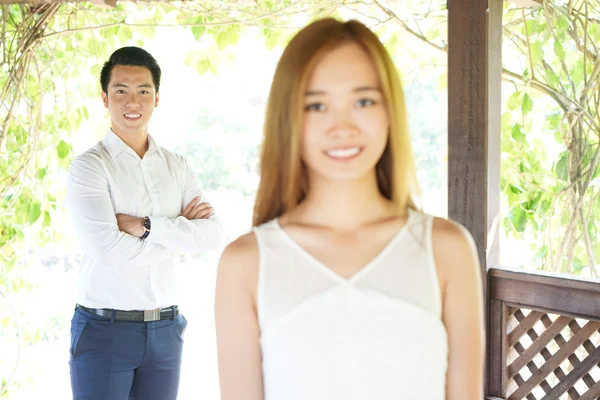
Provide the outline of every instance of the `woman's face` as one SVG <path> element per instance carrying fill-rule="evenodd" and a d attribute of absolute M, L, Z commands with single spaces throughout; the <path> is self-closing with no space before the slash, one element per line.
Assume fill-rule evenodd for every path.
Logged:
<path fill-rule="evenodd" d="M 352 42 L 343 44 L 326 54 L 317 65 L 309 80 L 304 99 L 304 109 L 302 147 L 302 158 L 307 167 L 310 180 L 318 176 L 330 181 L 348 181 L 360 179 L 370 175 L 375 178 L 374 170 L 386 147 L 389 133 L 389 121 L 387 109 L 379 78 L 369 55 L 360 45 Z"/>

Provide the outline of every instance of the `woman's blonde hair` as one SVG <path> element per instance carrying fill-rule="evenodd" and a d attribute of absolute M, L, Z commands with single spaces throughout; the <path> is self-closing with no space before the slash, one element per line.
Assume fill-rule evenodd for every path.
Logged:
<path fill-rule="evenodd" d="M 377 180 L 381 194 L 396 203 L 399 215 L 403 215 L 408 207 L 416 209 L 411 193 L 418 190 L 408 128 L 403 90 L 395 65 L 383 45 L 371 30 L 358 21 L 341 22 L 331 18 L 314 21 L 295 35 L 286 48 L 278 64 L 271 87 L 265 117 L 263 141 L 260 162 L 260 182 L 254 206 L 253 226 L 258 226 L 293 209 L 302 201 L 306 194 L 307 186 L 306 170 L 301 159 L 301 140 L 305 93 L 311 74 L 323 55 L 344 43 L 352 42 L 360 45 L 369 54 L 378 74 L 388 113 L 390 125 L 388 143 L 376 167 Z"/>

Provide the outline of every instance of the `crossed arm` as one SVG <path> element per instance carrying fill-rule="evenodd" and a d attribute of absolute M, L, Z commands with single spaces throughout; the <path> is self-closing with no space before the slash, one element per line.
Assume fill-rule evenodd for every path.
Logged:
<path fill-rule="evenodd" d="M 99 156 L 87 154 L 77 158 L 70 165 L 66 191 L 66 207 L 80 241 L 89 255 L 98 262 L 111 264 L 132 266 L 153 264 L 173 257 L 176 252 L 197 252 L 215 250 L 221 245 L 223 238 L 222 228 L 214 212 L 201 193 L 199 182 L 190 167 L 186 164 L 186 178 L 182 204 L 187 204 L 179 217 L 150 216 L 152 229 L 150 234 L 146 240 L 139 240 L 139 236 L 143 235 L 143 229 L 140 218 L 124 215 L 115 215 L 110 196 L 109 184 Z"/>
<path fill-rule="evenodd" d="M 186 218 L 187 220 L 206 219 L 212 215 L 213 207 L 207 202 L 200 202 L 201 199 L 199 195 L 191 201 L 182 212 L 180 216 Z M 136 237 L 142 237 L 145 232 L 143 225 L 144 218 L 132 216 L 125 214 L 116 214 L 117 222 L 119 229 L 124 232 Z"/>

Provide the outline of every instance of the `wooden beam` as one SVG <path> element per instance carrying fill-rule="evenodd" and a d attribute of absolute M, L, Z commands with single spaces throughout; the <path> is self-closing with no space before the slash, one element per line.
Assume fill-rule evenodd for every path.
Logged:
<path fill-rule="evenodd" d="M 450 0 L 448 6 L 448 200 L 448 217 L 464 225 L 474 238 L 478 250 L 484 294 L 486 301 L 486 322 L 489 315 L 489 301 L 487 268 L 499 264 L 498 236 L 500 197 L 501 72 L 502 22 L 503 0 Z M 489 367 L 486 363 L 485 394 L 496 395 L 489 392 Z M 489 322 L 486 326 L 489 335 Z"/>
<path fill-rule="evenodd" d="M 91 3 L 98 6 L 108 8 L 112 8 L 116 7 L 116 0 L 91 0 Z"/>

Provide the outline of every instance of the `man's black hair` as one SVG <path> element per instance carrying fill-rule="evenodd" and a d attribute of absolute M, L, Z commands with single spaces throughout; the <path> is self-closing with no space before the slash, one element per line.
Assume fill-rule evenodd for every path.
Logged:
<path fill-rule="evenodd" d="M 161 70 L 155 58 L 145 50 L 138 47 L 131 46 L 129 47 L 124 47 L 117 50 L 112 54 L 101 70 L 100 79 L 101 86 L 104 93 L 108 93 L 108 86 L 110 81 L 112 69 L 116 66 L 120 65 L 127 66 L 139 66 L 148 68 L 151 73 L 156 92 L 158 92 L 160 83 L 161 74 Z"/>

